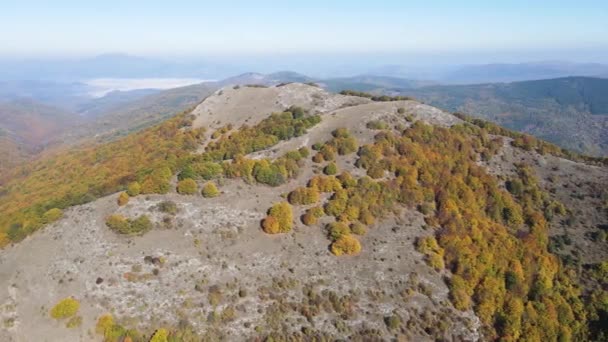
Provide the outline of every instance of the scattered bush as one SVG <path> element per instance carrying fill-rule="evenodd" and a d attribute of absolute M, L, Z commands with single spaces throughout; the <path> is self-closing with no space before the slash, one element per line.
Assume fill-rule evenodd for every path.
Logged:
<path fill-rule="evenodd" d="M 336 175 L 338 171 L 337 167 L 335 163 L 331 162 L 324 168 L 324 173 L 327 175 Z"/>
<path fill-rule="evenodd" d="M 325 215 L 323 208 L 319 206 L 317 206 L 307 210 L 305 214 L 302 217 L 302 222 L 306 225 L 310 226 L 315 224 L 317 223 L 319 218 Z"/>
<path fill-rule="evenodd" d="M 281 202 L 276 204 L 269 210 L 268 215 L 263 221 L 262 226 L 265 232 L 269 234 L 284 233 L 288 232 L 292 229 L 293 219 L 293 214 L 291 206 L 286 202 Z"/>
<path fill-rule="evenodd" d="M 278 220 L 275 217 L 271 216 L 267 216 L 262 222 L 262 227 L 264 231 L 268 234 L 277 234 L 281 232 Z"/>
<path fill-rule="evenodd" d="M 128 220 L 124 217 L 121 215 L 117 214 L 113 214 L 106 218 L 106 225 L 111 229 L 118 232 L 125 232 L 129 230 L 130 224 Z"/>
<path fill-rule="evenodd" d="M 177 214 L 178 210 L 177 204 L 175 202 L 168 200 L 160 202 L 157 206 L 157 210 L 164 213 L 173 215 Z"/>
<path fill-rule="evenodd" d="M 366 234 L 367 232 L 366 226 L 359 222 L 355 222 L 351 225 L 350 229 L 352 233 L 357 235 L 362 236 Z"/>
<path fill-rule="evenodd" d="M 217 197 L 220 193 L 214 182 L 208 182 L 203 186 L 202 193 L 203 197 L 208 198 L 210 198 Z"/>
<path fill-rule="evenodd" d="M 403 101 L 406 100 L 414 100 L 414 98 L 406 96 L 396 96 L 378 95 L 374 95 L 367 93 L 359 91 L 351 90 L 344 90 L 340 92 L 341 95 L 345 95 L 362 97 L 371 99 L 372 101 L 381 102 Z"/>
<path fill-rule="evenodd" d="M 299 153 L 301 158 L 308 158 L 310 154 L 310 152 L 308 148 L 304 146 L 299 149 L 298 150 Z"/>
<path fill-rule="evenodd" d="M 152 223 L 149 218 L 145 215 L 141 215 L 136 219 L 131 221 L 130 228 L 130 230 L 126 233 L 129 234 L 142 234 L 148 231 L 152 228 Z"/>
<path fill-rule="evenodd" d="M 62 209 L 54 208 L 47 211 L 43 214 L 42 221 L 46 224 L 54 222 L 58 220 L 63 217 L 63 213 Z"/>
<path fill-rule="evenodd" d="M 52 308 L 50 312 L 50 316 L 55 319 L 63 319 L 71 317 L 75 315 L 78 311 L 80 307 L 79 301 L 71 297 L 63 299 L 59 302 Z"/>
<path fill-rule="evenodd" d="M 342 237 L 350 234 L 351 232 L 349 227 L 347 224 L 340 222 L 332 222 L 327 225 L 326 230 L 327 228 L 329 238 L 334 241 L 338 240 Z"/>
<path fill-rule="evenodd" d="M 322 176 L 315 176 L 308 182 L 308 187 L 317 189 L 321 192 L 327 193 L 330 192 L 334 192 L 338 190 L 342 189 L 342 185 L 340 181 L 334 176 L 328 176 L 330 177 Z"/>
<path fill-rule="evenodd" d="M 177 192 L 183 195 L 191 195 L 196 194 L 198 186 L 195 180 L 191 179 L 192 178 L 188 178 L 178 182 L 177 187 Z"/>
<path fill-rule="evenodd" d="M 417 247 L 418 251 L 426 255 L 427 261 L 431 267 L 438 271 L 443 269 L 445 267 L 443 260 L 444 250 L 438 244 L 434 236 L 430 236 L 419 239 L 417 243 Z"/>
<path fill-rule="evenodd" d="M 114 320 L 112 315 L 110 314 L 104 314 L 98 318 L 96 325 L 96 330 L 95 328 L 96 333 L 104 335 L 114 324 Z"/>
<path fill-rule="evenodd" d="M 306 205 L 315 203 L 319 201 L 320 195 L 318 189 L 314 187 L 310 188 L 311 187 L 299 187 L 290 193 L 288 196 L 289 203 L 296 205 Z"/>
<path fill-rule="evenodd" d="M 140 194 L 141 190 L 141 186 L 139 182 L 130 182 L 127 188 L 127 194 L 132 197 L 138 196 Z"/>
<path fill-rule="evenodd" d="M 388 329 L 391 330 L 396 330 L 400 328 L 402 323 L 401 319 L 398 315 L 394 314 L 395 315 L 388 316 L 384 318 L 385 323 Z"/>
<path fill-rule="evenodd" d="M 310 226 L 314 225 L 318 222 L 318 218 L 311 214 L 307 212 L 301 217 L 301 219 L 302 223 L 308 226 Z"/>
<path fill-rule="evenodd" d="M 127 192 L 121 192 L 117 199 L 117 203 L 119 206 L 123 206 L 127 204 L 129 201 L 129 194 L 128 196 Z"/>
<path fill-rule="evenodd" d="M 111 229 L 116 232 L 120 234 L 131 235 L 135 235 L 142 234 L 148 231 L 152 228 L 152 223 L 146 215 L 142 215 L 134 220 L 130 220 L 118 214 L 114 214 L 109 216 L 106 220 L 106 225 Z"/>
<path fill-rule="evenodd" d="M 257 163 L 256 163 L 253 169 L 253 175 L 257 182 L 268 185 L 273 186 L 277 186 L 285 183 L 286 179 L 286 170 L 281 168 L 277 163 L 271 163 L 266 160 L 263 160 Z"/>
<path fill-rule="evenodd" d="M 168 332 L 166 329 L 161 328 L 161 329 L 156 330 L 149 341 L 150 342 L 168 342 L 169 333 Z"/>
<path fill-rule="evenodd" d="M 331 244 L 331 251 L 334 255 L 338 256 L 345 255 L 355 255 L 361 252 L 361 245 L 359 241 L 354 237 L 350 235 L 344 235 Z"/>
<path fill-rule="evenodd" d="M 324 161 L 333 161 L 335 158 L 336 152 L 336 148 L 333 146 L 328 144 L 324 144 L 320 151 Z"/>
<path fill-rule="evenodd" d="M 141 187 L 141 193 L 146 194 L 158 193 L 159 194 L 165 194 L 169 192 L 170 188 L 170 180 L 172 176 L 172 171 L 168 166 L 164 166 L 153 170 L 149 175 L 145 177 Z"/>
<path fill-rule="evenodd" d="M 369 121 L 366 125 L 367 128 L 377 130 L 384 130 L 388 128 L 388 124 L 382 121 L 376 120 L 372 120 L 374 121 Z"/>
<path fill-rule="evenodd" d="M 71 329 L 72 328 L 76 328 L 81 326 L 82 324 L 82 317 L 80 316 L 73 316 L 75 317 L 71 317 L 66 324 L 66 327 Z"/>
<path fill-rule="evenodd" d="M 315 163 L 321 163 L 325 161 L 324 157 L 322 153 L 318 152 L 313 156 L 312 161 Z"/>

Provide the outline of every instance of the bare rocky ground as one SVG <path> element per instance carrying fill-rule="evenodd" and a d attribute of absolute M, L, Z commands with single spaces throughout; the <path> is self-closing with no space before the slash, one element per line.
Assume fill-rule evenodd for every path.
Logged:
<path fill-rule="evenodd" d="M 308 228 L 297 221 L 293 232 L 278 236 L 268 236 L 260 230 L 260 221 L 272 203 L 282 200 L 282 195 L 305 183 L 317 168 L 309 160 L 298 178 L 276 188 L 246 184 L 240 180 L 225 180 L 219 183 L 222 194 L 214 199 L 174 194 L 133 197 L 125 207 L 117 207 L 117 194 L 66 210 L 64 218 L 17 245 L 0 252 L 0 341 L 93 341 L 102 339 L 93 333 L 97 317 L 110 312 L 122 323 L 150 332 L 151 327 L 172 326 L 186 320 L 211 340 L 241 341 L 274 330 L 298 331 L 308 327 L 346 337 L 357 331 L 375 329 L 387 340 L 403 337 L 413 341 L 433 340 L 437 337 L 455 341 L 481 339 L 479 321 L 472 311 L 460 312 L 451 307 L 444 278 L 450 274 L 433 271 L 414 247 L 415 238 L 429 234 L 421 213 L 404 209 L 391 218 L 375 224 L 362 239 L 363 251 L 355 257 L 335 257 L 329 251 L 323 225 Z M 327 140 L 334 128 L 345 127 L 355 134 L 360 144 L 371 142 L 374 132 L 364 128 L 367 121 L 380 119 L 391 124 L 409 124 L 396 109 L 402 108 L 415 119 L 446 126 L 459 122 L 457 118 L 438 109 L 412 101 L 373 103 L 366 99 L 329 94 L 316 87 L 297 84 L 274 88 L 226 87 L 210 97 L 195 109 L 195 125 L 211 127 L 210 132 L 232 122 L 236 128 L 245 123 L 253 125 L 271 113 L 297 104 L 322 115 L 322 121 L 304 136 L 281 143 L 271 149 L 252 155 L 275 157 L 289 150 Z M 568 200 L 574 190 L 584 197 L 572 206 L 583 215 L 581 225 L 590 227 L 603 219 L 594 211 L 601 200 L 589 194 L 608 182 L 605 170 L 550 157 L 542 157 L 518 151 L 505 144 L 504 150 L 487 164 L 496 174 L 506 176 L 513 172 L 513 162 L 523 159 L 536 166 L 545 184 L 560 199 Z M 141 237 L 118 236 L 105 226 L 104 219 L 115 212 L 133 218 L 147 213 L 156 227 Z M 70 329 L 49 317 L 49 308 L 69 295 L 81 301 L 82 326 Z M 329 303 L 329 308 L 308 320 L 306 304 L 312 298 Z M 386 319 L 396 315 L 407 324 L 407 334 L 401 336 L 387 327 Z M 353 155 L 339 158 L 338 167 L 356 174 Z M 178 209 L 176 214 L 162 213 L 157 206 L 161 201 L 174 201 Z M 594 181 L 584 186 L 570 186 L 585 182 L 587 175 Z M 570 227 L 573 235 L 586 235 Z"/>

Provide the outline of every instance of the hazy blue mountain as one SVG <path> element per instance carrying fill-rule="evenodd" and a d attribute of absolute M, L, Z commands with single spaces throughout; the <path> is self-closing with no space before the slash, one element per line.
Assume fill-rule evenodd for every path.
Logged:
<path fill-rule="evenodd" d="M 314 81 L 314 79 L 308 76 L 292 71 L 281 71 L 267 74 L 252 72 L 245 73 L 224 79 L 217 82 L 217 84 L 221 86 L 230 85 L 247 85 L 252 84 L 269 85 L 275 85 L 280 83 L 297 82 L 305 83 Z"/>
<path fill-rule="evenodd" d="M 470 65 L 461 67 L 445 73 L 438 78 L 439 82 L 446 83 L 466 84 L 475 83 L 507 82 L 556 78 L 572 76 L 600 76 L 608 74 L 608 65 L 593 63 L 540 62 L 535 63 L 505 64 Z"/>
<path fill-rule="evenodd" d="M 22 99 L 30 99 L 34 101 L 65 108 L 70 108 L 86 99 L 90 98 L 89 92 L 93 89 L 85 83 L 77 82 L 65 82 L 37 80 L 18 80 L 16 81 L 0 81 L 0 101 L 10 101 Z"/>
<path fill-rule="evenodd" d="M 434 84 L 434 82 L 413 80 L 387 76 L 365 75 L 342 78 L 334 78 L 317 81 L 321 86 L 331 91 L 338 92 L 347 89 L 367 92 L 382 89 L 389 89 L 393 88 L 404 89 L 417 88 Z"/>

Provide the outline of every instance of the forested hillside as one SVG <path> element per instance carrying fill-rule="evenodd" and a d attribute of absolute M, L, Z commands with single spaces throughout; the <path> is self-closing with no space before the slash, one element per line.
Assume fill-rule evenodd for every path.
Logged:
<path fill-rule="evenodd" d="M 472 85 L 434 86 L 419 89 L 403 90 L 403 94 L 413 96 L 432 105 L 452 111 L 459 111 L 497 123 L 511 129 L 527 133 L 569 149 L 588 154 L 603 156 L 608 155 L 608 101 L 605 95 L 608 91 L 608 79 L 581 77 L 566 78 L 519 82 Z"/>
<path fill-rule="evenodd" d="M 0 337 L 38 336 L 47 334 L 112 341 L 180 341 L 248 339 L 257 340 L 476 340 L 602 340 L 606 338 L 606 235 L 608 203 L 606 160 L 578 155 L 533 137 L 514 132 L 488 122 L 450 113 L 402 97 L 372 96 L 362 93 L 327 94 L 317 87 L 294 84 L 269 89 L 258 87 L 225 87 L 197 106 L 157 125 L 104 144 L 82 147 L 37 160 L 14 170 L 0 190 L 0 244 L 4 246 L 0 285 L 12 289 L 0 301 L 11 304 L 3 315 L 8 328 Z M 264 111 L 292 98 L 299 102 L 272 113 Z M 19 315 L 43 311 L 30 322 Z M 247 103 L 229 103 L 249 98 Z"/>

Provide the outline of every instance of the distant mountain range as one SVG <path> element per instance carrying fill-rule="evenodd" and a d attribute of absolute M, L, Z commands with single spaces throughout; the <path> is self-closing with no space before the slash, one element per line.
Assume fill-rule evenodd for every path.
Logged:
<path fill-rule="evenodd" d="M 518 81 L 576 76 L 608 77 L 608 65 L 595 63 L 575 63 L 559 61 L 545 61 L 521 63 L 464 64 L 430 64 L 423 61 L 416 65 L 398 64 L 384 64 L 380 61 L 372 60 L 354 63 L 356 57 L 350 62 L 342 57 L 309 59 L 299 56 L 287 56 L 281 59 L 277 58 L 166 58 L 134 56 L 122 54 L 105 54 L 86 58 L 28 59 L 9 60 L 0 58 L 0 80 L 47 80 L 69 82 L 81 82 L 88 79 L 101 78 L 195 78 L 219 80 L 253 70 L 267 73 L 277 70 L 300 70 L 319 78 L 335 78 L 361 74 L 430 81 L 443 84 L 465 84 Z M 280 77 L 290 75 L 274 75 Z"/>
<path fill-rule="evenodd" d="M 439 78 L 440 83 L 449 83 L 470 84 L 475 83 L 508 82 L 557 78 L 572 76 L 604 76 L 608 75 L 608 66 L 596 63 L 577 63 L 555 62 L 546 62 L 542 63 L 500 64 L 474 65 L 464 66 L 452 71 L 446 73 Z"/>

